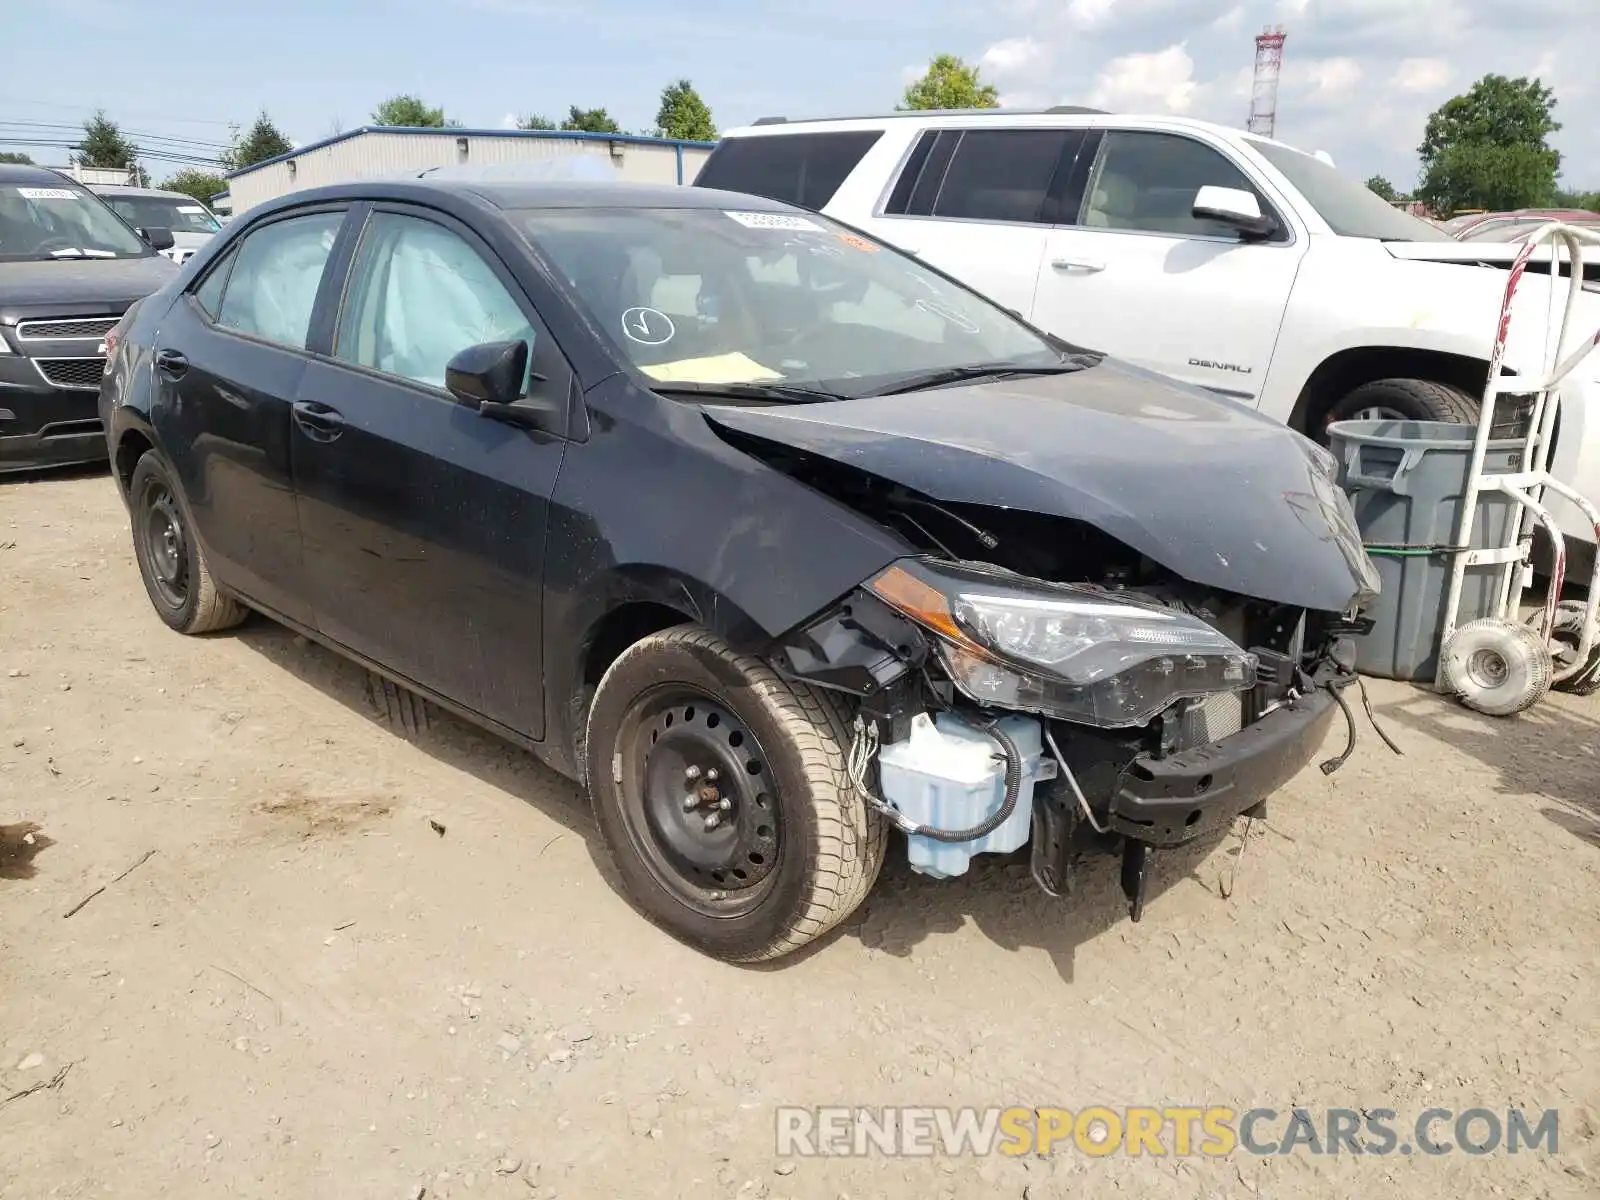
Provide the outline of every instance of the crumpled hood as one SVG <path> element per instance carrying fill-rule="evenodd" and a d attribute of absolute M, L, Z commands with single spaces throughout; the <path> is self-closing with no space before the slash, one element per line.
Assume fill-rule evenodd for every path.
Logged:
<path fill-rule="evenodd" d="M 933 389 L 904 395 L 789 406 L 705 405 L 706 416 L 714 425 L 831 459 L 948 502 L 991 505 L 1085 521 L 1193 583 L 1272 601 L 1340 614 L 1371 595 L 1375 585 L 1348 503 L 1314 463 L 1307 440 L 1250 409 L 1138 368 L 1109 360 L 1077 373 Z"/>
<path fill-rule="evenodd" d="M 83 314 L 106 311 L 118 314 L 134 301 L 152 293 L 172 279 L 179 269 L 167 258 L 154 253 L 146 257 L 117 259 L 69 259 L 44 261 L 0 262 L 0 323 L 11 323 L 20 315 L 30 315 L 43 306 L 80 306 Z"/>

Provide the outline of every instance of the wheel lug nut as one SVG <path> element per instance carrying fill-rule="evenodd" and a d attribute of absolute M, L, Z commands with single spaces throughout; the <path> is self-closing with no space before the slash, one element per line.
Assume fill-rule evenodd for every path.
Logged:
<path fill-rule="evenodd" d="M 705 818 L 704 827 L 705 831 L 710 832 L 716 830 L 722 823 L 720 813 L 714 812 Z"/>
<path fill-rule="evenodd" d="M 716 768 L 709 768 L 705 773 L 705 777 L 708 782 L 715 782 L 719 776 Z"/>
<path fill-rule="evenodd" d="M 732 802 L 730 798 L 722 797 L 718 803 L 718 809 L 723 812 L 731 811 L 732 806 Z"/>
<path fill-rule="evenodd" d="M 693 782 L 699 778 L 701 774 L 700 767 L 693 765 L 689 765 L 685 772 L 685 778 L 689 781 Z"/>
<path fill-rule="evenodd" d="M 692 791 L 682 800 L 682 807 L 684 812 L 693 812 L 699 805 L 699 799 L 696 792 Z"/>

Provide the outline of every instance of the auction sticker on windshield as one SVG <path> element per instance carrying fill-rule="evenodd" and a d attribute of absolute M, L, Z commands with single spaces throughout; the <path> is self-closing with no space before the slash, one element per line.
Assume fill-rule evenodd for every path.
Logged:
<path fill-rule="evenodd" d="M 747 228 L 795 231 L 823 232 L 822 226 L 802 216 L 778 213 L 730 211 L 724 210 L 725 215 Z"/>
<path fill-rule="evenodd" d="M 16 190 L 23 198 L 33 200 L 42 200 L 61 199 L 74 200 L 78 199 L 78 193 L 71 189 L 22 187 L 19 186 Z"/>

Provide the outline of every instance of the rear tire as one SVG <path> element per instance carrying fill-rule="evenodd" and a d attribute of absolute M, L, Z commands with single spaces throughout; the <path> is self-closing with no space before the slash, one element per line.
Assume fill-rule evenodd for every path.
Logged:
<path fill-rule="evenodd" d="M 171 471 L 159 454 L 153 450 L 144 453 L 134 468 L 129 489 L 129 509 L 136 557 L 148 596 L 162 621 L 179 633 L 195 635 L 224 630 L 242 623 L 249 611 L 218 590 Z"/>
<path fill-rule="evenodd" d="M 1317 441 L 1325 446 L 1328 442 L 1327 427 L 1337 421 L 1360 419 L 1389 419 L 1476 424 L 1480 409 L 1479 401 L 1460 389 L 1450 385 L 1417 379 L 1395 378 L 1374 381 L 1360 386 L 1334 402 L 1325 412 L 1316 430 Z"/>
<path fill-rule="evenodd" d="M 1524 624 L 1492 618 L 1473 621 L 1457 629 L 1443 646 L 1440 665 L 1440 689 L 1459 698 L 1468 707 L 1492 716 L 1509 716 L 1526 710 L 1544 698 L 1550 690 L 1553 667 L 1551 651 L 1535 630 Z"/>
<path fill-rule="evenodd" d="M 586 730 L 587 775 L 597 821 L 630 898 L 643 914 L 674 936 L 722 960 L 748 962 L 781 957 L 829 931 L 858 907 L 875 881 L 884 858 L 888 825 L 852 788 L 844 763 L 849 734 L 842 706 L 822 692 L 783 679 L 761 660 L 734 652 L 720 637 L 685 625 L 648 636 L 625 651 L 606 672 L 596 691 Z"/>

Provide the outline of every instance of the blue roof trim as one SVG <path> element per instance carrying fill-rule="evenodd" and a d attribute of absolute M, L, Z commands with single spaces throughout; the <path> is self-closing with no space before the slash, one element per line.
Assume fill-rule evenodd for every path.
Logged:
<path fill-rule="evenodd" d="M 288 152 L 224 174 L 224 178 L 230 180 L 271 165 L 369 133 L 520 138 L 612 142 L 627 144 L 676 147 L 680 156 L 683 148 L 712 149 L 716 142 L 660 138 L 631 134 L 594 133 L 579 131 L 483 129 L 452 127 L 399 127 L 367 125 L 297 147 Z"/>

